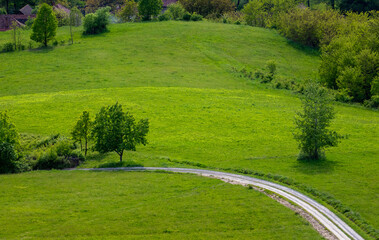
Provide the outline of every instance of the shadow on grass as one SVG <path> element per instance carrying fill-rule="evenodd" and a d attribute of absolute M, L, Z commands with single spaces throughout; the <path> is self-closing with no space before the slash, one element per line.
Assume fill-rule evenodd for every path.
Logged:
<path fill-rule="evenodd" d="M 41 47 L 30 49 L 27 51 L 34 53 L 47 53 L 53 51 L 55 47 L 51 46 L 46 46 L 48 47 L 42 46 Z"/>
<path fill-rule="evenodd" d="M 321 51 L 317 48 L 314 48 L 307 46 L 301 44 L 288 39 L 287 40 L 287 44 L 294 48 L 303 52 L 307 54 L 307 55 L 314 56 L 320 56 Z"/>
<path fill-rule="evenodd" d="M 327 174 L 334 172 L 335 167 L 338 166 L 338 162 L 325 159 L 326 160 L 297 160 L 296 164 L 293 167 L 295 170 L 303 173 L 308 175 Z"/>
<path fill-rule="evenodd" d="M 143 165 L 139 163 L 137 163 L 131 160 L 127 160 L 129 161 L 117 162 L 110 162 L 102 164 L 99 165 L 98 168 L 106 168 L 123 167 L 143 167 Z"/>

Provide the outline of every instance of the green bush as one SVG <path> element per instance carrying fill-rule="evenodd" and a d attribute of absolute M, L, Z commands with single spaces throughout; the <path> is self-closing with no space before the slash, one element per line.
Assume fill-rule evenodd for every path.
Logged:
<path fill-rule="evenodd" d="M 2 48 L 2 52 L 11 52 L 15 51 L 14 44 L 10 42 L 9 43 L 5 43 Z"/>
<path fill-rule="evenodd" d="M 58 27 L 64 26 L 68 26 L 69 24 L 69 14 L 68 14 L 64 11 L 60 9 L 54 9 L 54 12 L 57 19 Z"/>
<path fill-rule="evenodd" d="M 183 6 L 179 3 L 168 4 L 168 10 L 164 13 L 168 13 L 171 17 L 172 20 L 179 20 L 183 19 L 183 17 L 186 12 L 186 11 Z"/>
<path fill-rule="evenodd" d="M 107 31 L 107 26 L 110 22 L 110 15 L 109 10 L 110 12 L 110 7 L 104 7 L 106 8 L 101 8 L 96 11 L 95 13 L 91 13 L 86 15 L 83 20 L 84 34 L 98 34 Z"/>
<path fill-rule="evenodd" d="M 51 148 L 40 157 L 37 162 L 35 166 L 35 169 L 42 170 L 42 169 L 46 170 L 55 169 L 60 169 L 69 168 L 70 164 L 68 160 L 64 157 L 63 156 L 59 156 L 54 148 Z"/>
<path fill-rule="evenodd" d="M 34 18 L 32 18 L 28 17 L 27 22 L 26 20 L 25 24 L 27 28 L 27 29 L 31 29 L 32 26 L 34 22 Z"/>
<path fill-rule="evenodd" d="M 117 16 L 124 22 L 131 22 L 135 20 L 138 15 L 138 8 L 137 3 L 133 0 L 126 0 L 124 6 L 117 12 Z"/>
<path fill-rule="evenodd" d="M 280 13 L 285 12 L 294 7 L 300 1 L 294 0 L 252 0 L 247 4 L 245 5 L 242 11 L 244 14 L 246 23 L 252 26 L 267 27 L 271 28 L 276 26 L 277 19 Z"/>
<path fill-rule="evenodd" d="M 166 12 L 162 14 L 158 17 L 159 22 L 160 21 L 167 21 L 171 20 L 171 15 Z"/>
<path fill-rule="evenodd" d="M 193 13 L 191 17 L 191 21 L 202 21 L 203 18 L 202 15 L 195 13 Z"/>
<path fill-rule="evenodd" d="M 329 44 L 332 39 L 338 34 L 339 30 L 343 23 L 343 16 L 335 10 L 311 10 L 308 8 L 292 8 L 289 12 L 281 13 L 278 19 L 278 26 L 280 33 L 289 39 L 307 46 L 316 47 Z"/>
<path fill-rule="evenodd" d="M 146 21 L 150 20 L 152 16 L 154 17 L 158 16 L 162 9 L 163 4 L 162 0 L 140 0 L 138 3 L 138 11 L 144 21 Z"/>
<path fill-rule="evenodd" d="M 186 21 L 190 21 L 191 19 L 191 14 L 189 12 L 185 12 L 183 16 L 183 20 Z"/>
<path fill-rule="evenodd" d="M 213 15 L 217 17 L 221 17 L 224 13 L 230 12 L 235 10 L 235 4 L 230 0 L 214 0 L 210 1 L 198 0 L 181 0 L 179 1 L 188 12 L 193 13 L 197 13 L 203 16 L 209 18 L 206 16 L 211 15 Z"/>

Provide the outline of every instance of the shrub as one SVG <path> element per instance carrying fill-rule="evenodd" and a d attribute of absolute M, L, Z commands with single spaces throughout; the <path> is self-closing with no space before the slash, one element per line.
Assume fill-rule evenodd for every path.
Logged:
<path fill-rule="evenodd" d="M 194 13 L 193 13 L 191 17 L 191 21 L 202 21 L 203 18 L 202 15 Z"/>
<path fill-rule="evenodd" d="M 252 0 L 247 4 L 245 5 L 242 11 L 245 16 L 245 20 L 247 24 L 252 26 L 267 27 L 276 27 L 276 22 L 278 17 L 280 13 L 287 11 L 296 5 L 298 1 L 294 0 Z"/>
<path fill-rule="evenodd" d="M 213 0 L 209 1 L 199 0 L 181 0 L 179 1 L 188 12 L 193 13 L 197 13 L 205 17 L 211 14 L 217 16 L 217 17 L 221 17 L 221 15 L 227 12 L 230 12 L 235 10 L 235 4 L 230 0 Z"/>
<path fill-rule="evenodd" d="M 36 163 L 35 168 L 36 169 L 42 170 L 43 169 L 47 170 L 52 169 L 62 169 L 70 167 L 70 163 L 69 162 L 66 158 L 62 156 L 58 156 L 58 155 L 53 147 L 46 152 L 38 159 Z"/>
<path fill-rule="evenodd" d="M 69 25 L 69 14 L 64 11 L 65 10 L 58 9 L 54 9 L 54 12 L 57 20 L 58 26 L 58 27 L 65 26 Z"/>
<path fill-rule="evenodd" d="M 184 21 L 190 21 L 191 17 L 191 14 L 189 12 L 185 12 L 187 13 L 184 13 L 183 18 Z"/>
<path fill-rule="evenodd" d="M 278 19 L 278 26 L 280 33 L 289 39 L 302 44 L 314 47 L 318 47 L 321 45 L 329 44 L 330 41 L 335 37 L 339 30 L 342 24 L 343 18 L 344 17 L 334 10 L 327 10 L 323 11 L 319 10 L 311 10 L 308 8 L 294 8 L 288 12 L 281 13 Z"/>
<path fill-rule="evenodd" d="M 159 22 L 160 21 L 167 21 L 171 20 L 171 15 L 166 12 L 162 14 L 158 17 Z"/>
<path fill-rule="evenodd" d="M 29 29 L 32 27 L 32 26 L 34 22 L 34 18 L 32 18 L 28 17 L 27 22 L 26 20 L 25 24 L 28 30 Z"/>
<path fill-rule="evenodd" d="M 5 43 L 2 48 L 2 51 L 5 52 L 11 52 L 15 51 L 14 44 L 9 42 L 7 43 Z"/>
<path fill-rule="evenodd" d="M 154 17 L 158 16 L 162 9 L 163 4 L 162 0 L 140 0 L 138 4 L 138 10 L 140 15 L 143 16 L 143 20 L 150 20 L 152 16 Z"/>
<path fill-rule="evenodd" d="M 82 24 L 82 20 L 83 16 L 79 9 L 76 7 L 75 7 L 71 9 L 69 17 L 70 23 L 71 26 L 75 26 L 77 27 L 81 25 Z"/>
<path fill-rule="evenodd" d="M 98 34 L 107 31 L 107 26 L 110 22 L 110 17 L 109 10 L 110 12 L 110 7 L 104 7 L 106 8 L 101 8 L 96 11 L 95 13 L 91 13 L 86 15 L 83 20 L 84 34 Z"/>
<path fill-rule="evenodd" d="M 138 10 L 137 3 L 133 0 L 127 0 L 122 8 L 118 11 L 117 16 L 124 22 L 131 22 L 135 19 L 138 14 Z"/>
<path fill-rule="evenodd" d="M 179 20 L 183 19 L 183 17 L 186 12 L 186 11 L 183 6 L 179 3 L 168 4 L 168 10 L 164 13 L 168 13 L 171 17 L 172 20 Z"/>

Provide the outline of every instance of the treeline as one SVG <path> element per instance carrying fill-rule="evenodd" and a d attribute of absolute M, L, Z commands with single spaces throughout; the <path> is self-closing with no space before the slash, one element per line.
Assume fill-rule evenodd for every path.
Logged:
<path fill-rule="evenodd" d="M 252 0 L 243 8 L 244 17 L 247 24 L 254 26 L 273 28 L 277 29 L 282 35 L 295 42 L 308 46 L 320 49 L 322 61 L 319 71 L 320 79 L 325 86 L 338 91 L 335 99 L 345 102 L 358 102 L 363 103 L 367 106 L 377 108 L 379 103 L 379 11 L 374 11 L 358 13 L 350 11 L 344 12 L 329 8 L 325 5 L 323 8 L 315 9 L 311 9 L 303 5 L 299 5 L 297 0 Z"/>
<path fill-rule="evenodd" d="M 119 155 L 121 162 L 125 151 L 136 151 L 136 146 L 140 144 L 147 145 L 147 135 L 149 131 L 149 122 L 146 118 L 136 121 L 132 114 L 128 112 L 124 112 L 121 105 L 117 103 L 115 105 L 104 107 L 96 114 L 95 120 L 92 121 L 88 112 L 85 110 L 71 131 L 71 138 L 65 137 L 58 134 L 48 137 L 43 137 L 34 135 L 18 134 L 15 126 L 10 120 L 6 112 L 0 112 L 0 173 L 15 173 L 33 170 L 46 169 L 61 169 L 75 167 L 85 161 L 88 150 L 102 153 L 115 152 Z"/>

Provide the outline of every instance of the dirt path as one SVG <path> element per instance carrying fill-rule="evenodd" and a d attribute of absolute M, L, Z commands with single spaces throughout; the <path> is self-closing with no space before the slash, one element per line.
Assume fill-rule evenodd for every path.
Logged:
<path fill-rule="evenodd" d="M 95 168 L 71 169 L 73 170 L 96 171 L 150 171 L 161 170 L 182 173 L 190 173 L 208 177 L 215 178 L 234 184 L 238 184 L 247 186 L 249 185 L 258 190 L 268 190 L 275 194 L 266 194 L 295 211 L 300 211 L 299 214 L 312 224 L 319 233 L 324 237 L 328 239 L 349 239 L 362 240 L 364 239 L 336 215 L 324 206 L 303 194 L 292 189 L 275 183 L 251 177 L 236 174 L 198 169 L 176 168 L 143 167 L 142 167 L 122 167 L 118 168 Z M 284 202 L 276 196 L 286 199 Z M 289 201 L 297 205 L 290 204 Z"/>

